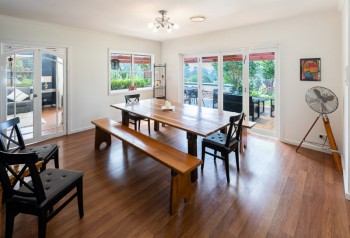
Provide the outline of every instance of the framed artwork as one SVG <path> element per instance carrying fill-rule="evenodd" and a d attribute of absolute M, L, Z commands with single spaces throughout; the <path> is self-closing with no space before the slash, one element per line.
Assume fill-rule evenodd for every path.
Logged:
<path fill-rule="evenodd" d="M 304 59 L 300 59 L 300 80 L 303 81 L 321 81 L 321 59 L 319 58 L 306 58 Z"/>

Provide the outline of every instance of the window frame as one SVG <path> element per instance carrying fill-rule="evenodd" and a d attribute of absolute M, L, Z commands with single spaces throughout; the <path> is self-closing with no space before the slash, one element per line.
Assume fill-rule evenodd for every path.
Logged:
<path fill-rule="evenodd" d="M 111 95 L 126 94 L 124 93 L 132 92 L 149 91 L 153 89 L 153 86 L 154 64 L 155 61 L 153 53 L 144 53 L 127 51 L 117 50 L 108 49 L 107 61 L 108 63 L 108 94 Z M 135 64 L 134 62 L 135 56 L 149 56 L 151 59 L 150 72 L 151 70 L 151 83 L 150 87 L 138 88 L 134 90 L 124 89 L 112 90 L 111 87 L 111 80 L 112 82 L 111 73 L 111 68 L 112 70 L 111 61 L 111 54 L 120 54 L 131 55 L 131 69 L 130 73 L 132 82 L 134 82 L 135 76 L 135 70 L 134 66 Z"/>

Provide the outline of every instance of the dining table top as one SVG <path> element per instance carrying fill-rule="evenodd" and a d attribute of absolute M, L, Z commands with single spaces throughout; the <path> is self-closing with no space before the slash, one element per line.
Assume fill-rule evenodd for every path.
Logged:
<path fill-rule="evenodd" d="M 194 105 L 183 104 L 174 102 L 171 102 L 171 105 L 174 110 L 168 109 L 164 109 L 165 101 L 160 99 L 145 99 L 135 103 L 119 103 L 110 105 L 111 107 L 136 114 L 171 126 L 185 131 L 189 133 L 205 137 L 229 125 L 229 118 L 240 113 L 234 112 L 220 111 L 217 109 L 207 108 Z"/>

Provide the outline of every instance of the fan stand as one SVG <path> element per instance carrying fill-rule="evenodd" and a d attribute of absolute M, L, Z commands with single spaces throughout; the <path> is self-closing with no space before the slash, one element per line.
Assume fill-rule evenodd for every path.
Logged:
<path fill-rule="evenodd" d="M 308 135 L 320 117 L 322 117 L 324 125 L 328 139 L 329 139 L 330 149 L 332 152 L 333 158 L 336 164 L 338 172 L 342 173 L 342 165 L 341 163 L 337 145 L 336 144 L 332 131 L 330 124 L 330 122 L 328 116 L 325 114 L 320 113 L 319 115 L 314 122 L 309 130 L 306 134 L 303 139 L 300 143 L 296 150 L 297 151 L 305 140 Z"/>

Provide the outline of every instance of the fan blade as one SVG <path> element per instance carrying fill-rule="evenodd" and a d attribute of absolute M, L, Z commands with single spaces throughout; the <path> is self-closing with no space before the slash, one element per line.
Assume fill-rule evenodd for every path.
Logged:
<path fill-rule="evenodd" d="M 309 99 L 308 98 L 307 103 L 311 104 L 318 103 L 318 99 Z"/>
<path fill-rule="evenodd" d="M 322 113 L 328 113 L 329 111 L 325 105 L 324 103 L 320 103 L 322 109 Z"/>
<path fill-rule="evenodd" d="M 325 104 L 327 101 L 332 101 L 334 98 L 334 96 L 332 95 L 328 95 L 330 96 L 324 96 L 323 95 L 322 100 Z"/>
<path fill-rule="evenodd" d="M 319 90 L 315 88 L 316 89 L 313 89 L 317 97 L 320 98 L 322 97 L 320 91 Z"/>

